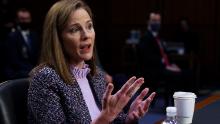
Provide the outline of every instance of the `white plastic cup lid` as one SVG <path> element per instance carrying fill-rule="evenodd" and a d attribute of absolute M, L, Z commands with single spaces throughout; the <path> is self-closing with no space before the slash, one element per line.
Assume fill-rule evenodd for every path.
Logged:
<path fill-rule="evenodd" d="M 175 108 L 177 107 L 170 107 L 170 106 L 166 108 L 167 117 L 168 116 L 176 116 L 177 109 Z"/>
<path fill-rule="evenodd" d="M 173 98 L 197 98 L 196 94 L 191 92 L 185 92 L 179 91 L 174 93 Z"/>

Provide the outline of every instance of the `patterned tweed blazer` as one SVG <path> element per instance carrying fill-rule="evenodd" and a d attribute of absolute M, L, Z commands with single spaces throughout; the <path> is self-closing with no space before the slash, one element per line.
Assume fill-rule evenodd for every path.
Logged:
<path fill-rule="evenodd" d="M 83 96 L 77 81 L 72 84 L 66 84 L 54 69 L 48 66 L 43 66 L 32 74 L 31 78 L 31 82 L 28 93 L 28 120 L 30 124 L 70 124 L 68 123 L 75 124 L 87 124 L 91 123 L 91 119 L 88 108 L 83 98 Z M 106 82 L 104 79 L 104 73 L 97 68 L 97 74 L 93 77 L 89 74 L 87 77 L 89 81 L 96 103 L 101 111 L 101 101 L 106 88 Z M 127 115 L 123 113 L 120 113 L 113 123 L 118 124 L 124 123 L 125 119 Z"/>

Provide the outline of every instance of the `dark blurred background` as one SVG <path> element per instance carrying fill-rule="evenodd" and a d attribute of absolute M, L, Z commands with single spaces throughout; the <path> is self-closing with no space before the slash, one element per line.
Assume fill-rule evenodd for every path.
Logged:
<path fill-rule="evenodd" d="M 220 0 L 84 0 L 88 3 L 92 10 L 94 15 L 94 22 L 96 34 L 96 46 L 98 51 L 98 55 L 103 68 L 107 72 L 112 76 L 119 75 L 118 78 L 123 78 L 123 80 L 132 75 L 136 75 L 141 76 L 138 69 L 137 50 L 136 44 L 128 43 L 128 40 L 131 36 L 131 31 L 135 30 L 139 32 L 141 37 L 147 28 L 147 22 L 150 12 L 157 12 L 161 14 L 162 22 L 160 34 L 162 39 L 167 42 L 169 48 L 169 44 L 181 44 L 176 38 L 177 29 L 181 19 L 187 19 L 191 29 L 195 34 L 197 38 L 197 56 L 193 59 L 184 54 L 170 54 L 170 58 L 183 68 L 188 68 L 192 69 L 195 76 L 196 85 L 199 95 L 205 94 L 206 95 L 215 90 L 219 90 L 220 82 L 220 13 Z M 30 10 L 32 14 L 32 28 L 36 30 L 40 35 L 42 32 L 43 22 L 46 14 L 49 9 L 57 0 L 0 0 L 0 54 L 1 58 L 0 65 L 1 72 L 4 65 L 4 60 L 7 55 L 3 49 L 5 40 L 12 27 L 15 22 L 15 13 L 18 8 L 26 8 Z M 1 82 L 6 80 L 1 73 L 0 78 Z M 160 97 L 159 99 L 156 105 L 161 104 Z M 165 109 L 164 108 L 159 110 L 164 112 Z M 157 121 L 161 116 L 156 118 Z M 150 116 L 151 119 L 155 117 Z M 162 117 L 165 115 L 163 112 Z"/>
<path fill-rule="evenodd" d="M 219 47 L 220 35 L 220 0 L 169 0 L 112 0 L 86 0 L 92 9 L 94 14 L 97 47 L 100 60 L 106 71 L 113 75 L 119 73 L 123 73 L 127 75 L 131 75 L 139 72 L 135 69 L 137 64 L 132 52 L 129 55 L 129 59 L 125 51 L 126 47 L 126 40 L 129 36 L 132 29 L 138 29 L 142 34 L 146 29 L 148 16 L 150 12 L 155 11 L 160 12 L 162 16 L 162 26 L 161 35 L 165 41 L 170 41 L 175 42 L 175 36 L 176 28 L 181 18 L 186 18 L 189 20 L 191 29 L 198 34 L 199 48 L 198 52 L 199 54 L 199 69 L 197 72 L 198 77 L 197 78 L 200 87 L 213 86 L 219 85 L 220 69 L 220 51 Z M 0 23 L 2 28 L 14 21 L 16 9 L 23 7 L 27 8 L 32 12 L 33 22 L 33 26 L 41 35 L 44 18 L 49 8 L 56 0 L 0 0 Z M 5 34 L 1 33 L 2 38 Z M 2 61 L 5 58 L 1 58 Z"/>

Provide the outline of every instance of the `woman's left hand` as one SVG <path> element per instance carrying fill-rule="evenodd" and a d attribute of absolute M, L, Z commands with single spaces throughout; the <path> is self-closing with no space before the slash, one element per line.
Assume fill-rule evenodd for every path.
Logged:
<path fill-rule="evenodd" d="M 128 115 L 126 119 L 126 124 L 133 123 L 137 121 L 138 121 L 139 118 L 143 117 L 148 110 L 151 102 L 152 102 L 153 99 L 156 93 L 155 92 L 151 93 L 151 95 L 147 98 L 144 100 L 143 100 L 144 98 L 147 94 L 149 90 L 148 88 L 145 88 L 141 93 L 132 103 L 129 110 Z"/>

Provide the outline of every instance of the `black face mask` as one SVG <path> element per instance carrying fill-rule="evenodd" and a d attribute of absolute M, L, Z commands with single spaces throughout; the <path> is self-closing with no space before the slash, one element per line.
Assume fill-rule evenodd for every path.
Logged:
<path fill-rule="evenodd" d="M 18 24 L 20 25 L 18 26 L 20 26 L 22 30 L 26 30 L 30 28 L 31 24 L 32 23 L 23 22 Z"/>
<path fill-rule="evenodd" d="M 151 30 L 155 32 L 158 32 L 160 28 L 160 23 L 151 23 L 150 26 L 151 26 Z"/>

